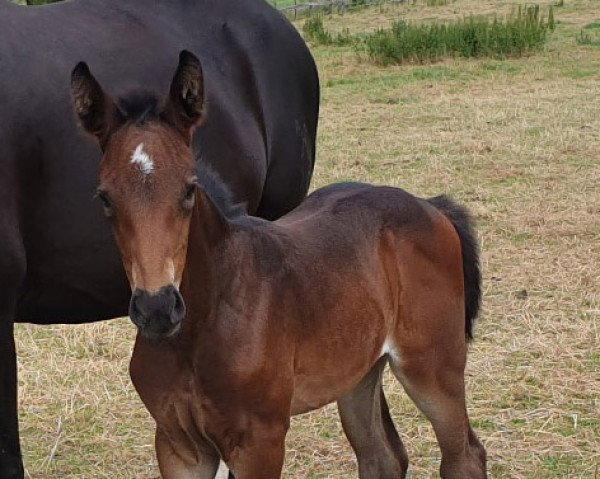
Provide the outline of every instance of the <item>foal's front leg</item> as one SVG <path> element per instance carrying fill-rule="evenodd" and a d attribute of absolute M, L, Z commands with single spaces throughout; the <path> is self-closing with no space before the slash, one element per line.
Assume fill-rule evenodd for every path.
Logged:
<path fill-rule="evenodd" d="M 225 451 L 226 461 L 235 479 L 277 479 L 281 477 L 285 453 L 285 438 L 289 424 L 275 423 L 268 423 L 250 420 L 251 423 L 244 435 L 243 443 L 232 447 L 231 451 Z"/>
<path fill-rule="evenodd" d="M 177 445 L 172 443 L 162 431 L 157 427 L 155 442 L 156 442 L 156 451 L 159 464 L 159 468 L 163 479 L 214 479 L 219 467 L 220 459 L 219 455 L 208 450 L 194 454 L 194 458 L 184 456 L 178 449 Z"/>

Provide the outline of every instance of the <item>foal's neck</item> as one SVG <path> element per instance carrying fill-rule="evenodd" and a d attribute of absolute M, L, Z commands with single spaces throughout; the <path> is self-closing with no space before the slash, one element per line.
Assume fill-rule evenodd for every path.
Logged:
<path fill-rule="evenodd" d="M 181 291 L 185 301 L 191 305 L 190 312 L 196 312 L 201 304 L 205 307 L 210 307 L 210 303 L 217 291 L 217 275 L 221 273 L 225 266 L 222 252 L 231 234 L 231 225 L 228 219 L 217 207 L 205 191 L 199 188 L 196 194 L 196 200 L 190 221 L 186 261 L 182 280 Z"/>
<path fill-rule="evenodd" d="M 188 251 L 198 246 L 211 249 L 218 245 L 227 238 L 230 232 L 230 223 L 228 219 L 216 205 L 207 192 L 202 188 L 198 188 L 196 195 L 195 204 L 190 221 L 190 226 L 188 246 Z M 188 261 L 191 259 L 188 253 Z"/>

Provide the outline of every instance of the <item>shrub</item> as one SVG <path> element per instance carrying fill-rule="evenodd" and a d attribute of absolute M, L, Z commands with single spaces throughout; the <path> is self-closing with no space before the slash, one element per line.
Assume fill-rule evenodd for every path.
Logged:
<path fill-rule="evenodd" d="M 383 29 L 365 37 L 366 50 L 371 58 L 381 63 L 423 62 L 436 60 L 446 56 L 480 57 L 487 56 L 502 57 L 519 56 L 542 47 L 545 42 L 549 26 L 540 15 L 539 5 L 519 9 L 503 21 L 493 18 L 470 17 L 458 22 L 447 24 L 417 25 L 401 21 L 394 23 L 391 29 Z"/>
<path fill-rule="evenodd" d="M 349 45 L 357 42 L 359 38 L 351 34 L 347 29 L 334 36 L 329 32 L 324 27 L 321 15 L 315 15 L 306 20 L 303 26 L 303 31 L 305 38 L 315 44 L 322 45 L 336 45 L 338 46 Z"/>
<path fill-rule="evenodd" d="M 332 43 L 332 37 L 330 33 L 325 30 L 322 19 L 321 15 L 316 15 L 308 18 L 305 22 L 303 26 L 303 32 L 306 39 L 314 43 L 319 44 L 323 44 L 327 45 Z"/>

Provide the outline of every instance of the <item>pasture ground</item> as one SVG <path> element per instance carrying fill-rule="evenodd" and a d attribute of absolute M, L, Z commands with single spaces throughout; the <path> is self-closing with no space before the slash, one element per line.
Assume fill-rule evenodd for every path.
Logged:
<path fill-rule="evenodd" d="M 488 450 L 490 477 L 503 479 L 542 478 L 590 479 L 600 476 L 600 325 L 600 46 L 577 45 L 574 37 L 585 26 L 591 34 L 600 21 L 598 0 L 565 0 L 565 7 L 554 8 L 558 26 L 543 52 L 520 60 L 452 59 L 431 65 L 380 67 L 344 48 L 316 46 L 313 50 L 321 72 L 323 100 L 315 187 L 339 180 L 357 180 L 396 185 L 423 196 L 447 192 L 468 206 L 477 217 L 482 247 L 485 294 L 483 312 L 469 356 L 467 387 L 471 420 Z M 22 434 L 27 470 L 30 478 L 158 478 L 152 442 L 153 424 L 129 382 L 127 370 L 135 330 L 127 319 L 86 326 L 17 326 Z M 285 478 L 356 478 L 354 456 L 342 434 L 334 406 L 294 419 L 289 436 Z M 386 25 L 399 17 L 426 21 L 497 12 L 509 12 L 513 3 L 499 0 L 459 0 L 441 8 L 395 4 L 325 19 L 327 28 L 362 32 Z M 396 424 L 410 452 L 412 479 L 436 477 L 440 457 L 429 423 L 420 415 L 393 378 L 388 375 L 386 387 Z"/>

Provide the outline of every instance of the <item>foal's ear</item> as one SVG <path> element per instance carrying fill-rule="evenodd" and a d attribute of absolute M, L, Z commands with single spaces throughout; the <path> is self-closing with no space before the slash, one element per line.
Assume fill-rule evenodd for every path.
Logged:
<path fill-rule="evenodd" d="M 123 117 L 112 99 L 106 95 L 98 82 L 91 73 L 86 63 L 80 61 L 73 70 L 71 77 L 71 94 L 73 99 L 75 111 L 81 125 L 85 131 L 95 136 L 103 149 L 111 133 L 119 126 L 123 123 Z"/>
<path fill-rule="evenodd" d="M 195 128 L 201 124 L 205 117 L 204 79 L 199 59 L 189 51 L 183 50 L 180 54 L 178 67 L 171 83 L 168 99 L 162 114 L 164 119 L 184 135 L 187 140 L 191 142 L 191 136 Z"/>

